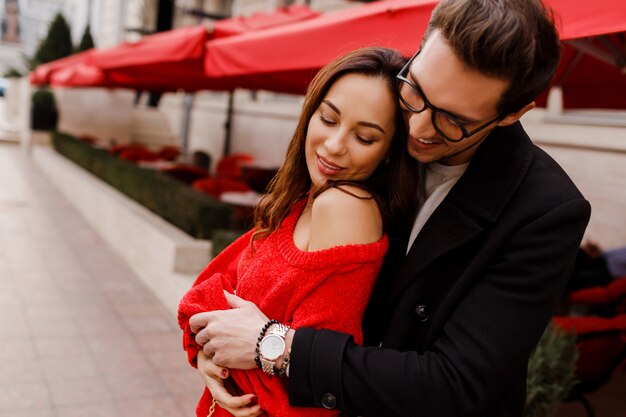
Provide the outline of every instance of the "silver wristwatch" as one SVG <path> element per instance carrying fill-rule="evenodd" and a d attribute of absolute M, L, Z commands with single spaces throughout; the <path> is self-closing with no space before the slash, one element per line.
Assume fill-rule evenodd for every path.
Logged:
<path fill-rule="evenodd" d="M 275 374 L 274 369 L 276 360 L 284 354 L 286 345 L 285 344 L 285 338 L 287 333 L 290 328 L 289 326 L 279 323 L 262 339 L 259 345 L 259 356 L 263 371 L 271 375 Z"/>

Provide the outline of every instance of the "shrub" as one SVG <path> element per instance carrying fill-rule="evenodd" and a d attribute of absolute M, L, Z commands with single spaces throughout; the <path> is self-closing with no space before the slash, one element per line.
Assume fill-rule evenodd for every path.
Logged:
<path fill-rule="evenodd" d="M 95 47 L 94 41 L 90 30 L 90 25 L 87 25 L 84 31 L 79 44 L 75 52 L 81 52 L 86 51 Z"/>
<path fill-rule="evenodd" d="M 524 415 L 526 417 L 548 417 L 554 415 L 559 405 L 568 395 L 575 383 L 575 372 L 578 353 L 574 334 L 566 332 L 552 323 L 550 323 L 530 358 L 528 368 L 526 405 Z"/>
<path fill-rule="evenodd" d="M 159 171 L 140 167 L 132 163 L 120 159 L 105 150 L 92 147 L 90 144 L 67 135 L 56 132 L 52 135 L 53 145 L 58 152 L 163 218 L 195 238 L 202 239 L 212 239 L 215 230 L 231 227 L 232 211 L 230 206 L 195 190 L 191 187 Z"/>
<path fill-rule="evenodd" d="M 3 73 L 3 77 L 8 78 L 19 78 L 23 76 L 24 74 L 15 68 L 11 67 Z"/>
<path fill-rule="evenodd" d="M 47 35 L 40 43 L 30 64 L 32 69 L 41 64 L 53 61 L 73 54 L 73 48 L 70 29 L 69 25 L 61 13 L 57 13 L 54 18 L 49 27 Z"/>
<path fill-rule="evenodd" d="M 34 92 L 32 96 L 31 121 L 31 127 L 35 130 L 52 130 L 56 128 L 58 117 L 58 113 L 54 95 L 51 90 L 43 89 L 39 89 Z"/>

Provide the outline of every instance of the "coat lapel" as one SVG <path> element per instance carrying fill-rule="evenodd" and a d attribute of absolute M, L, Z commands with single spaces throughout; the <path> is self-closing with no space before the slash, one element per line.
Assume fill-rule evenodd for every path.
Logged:
<path fill-rule="evenodd" d="M 465 173 L 431 216 L 426 223 L 397 271 L 391 290 L 392 299 L 398 296 L 409 283 L 416 279 L 420 272 L 437 259 L 481 234 L 495 222 L 499 217 L 524 176 L 532 160 L 532 144 L 518 122 L 508 127 L 494 129 L 481 145 Z"/>

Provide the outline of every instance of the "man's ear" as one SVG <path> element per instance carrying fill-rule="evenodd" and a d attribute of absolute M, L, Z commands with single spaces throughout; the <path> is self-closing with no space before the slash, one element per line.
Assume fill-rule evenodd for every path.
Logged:
<path fill-rule="evenodd" d="M 516 112 L 512 113 L 508 115 L 497 124 L 497 126 L 508 126 L 516 122 L 527 112 L 531 110 L 536 107 L 536 102 L 532 101 L 521 109 Z"/>

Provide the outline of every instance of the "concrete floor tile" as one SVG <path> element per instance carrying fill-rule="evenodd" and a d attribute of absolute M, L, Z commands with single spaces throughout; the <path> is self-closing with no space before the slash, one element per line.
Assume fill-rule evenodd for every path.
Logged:
<path fill-rule="evenodd" d="M 129 317 L 121 317 L 122 321 L 132 334 L 139 334 L 150 333 L 173 330 L 174 326 L 173 320 L 165 318 L 163 314 L 162 316 Z"/>
<path fill-rule="evenodd" d="M 96 356 L 104 356 L 104 357 L 117 355 L 126 356 L 139 354 L 139 348 L 134 338 L 130 335 L 122 335 L 117 337 L 111 336 L 94 336 L 82 339 Z"/>
<path fill-rule="evenodd" d="M 120 412 L 119 417 L 188 417 L 195 416 L 195 412 L 188 414 L 184 414 L 176 402 L 172 398 L 166 397 L 156 397 L 154 398 L 139 399 L 135 400 L 119 402 L 118 405 Z"/>
<path fill-rule="evenodd" d="M 185 371 L 189 366 L 187 359 L 187 355 L 181 346 L 179 349 L 171 350 L 173 349 L 158 349 L 146 350 L 145 354 L 153 368 L 157 370 L 162 370 Z"/>
<path fill-rule="evenodd" d="M 57 417 L 120 417 L 120 411 L 115 402 L 95 402 L 91 404 L 84 404 L 64 406 L 56 407 L 56 413 Z"/>
<path fill-rule="evenodd" d="M 21 339 L 11 339 L 3 337 L 0 341 L 0 361 L 1 361 L 9 366 L 10 362 L 18 360 L 32 360 L 36 357 L 36 353 L 31 338 Z"/>
<path fill-rule="evenodd" d="M 49 389 L 45 383 L 40 382 L 38 383 L 20 383 L 4 384 L 0 385 L 0 412 L 11 412 L 15 410 L 22 410 L 49 407 L 52 405 Z"/>
<path fill-rule="evenodd" d="M 120 321 L 118 317 L 106 316 L 100 316 L 102 317 L 86 318 L 77 322 L 79 328 L 82 334 L 86 336 L 97 336 L 108 335 L 112 336 L 117 335 L 123 335 L 128 334 L 128 330 Z"/>
<path fill-rule="evenodd" d="M 183 410 L 183 415 L 188 417 L 196 415 L 195 411 L 198 403 L 203 391 L 203 387 L 199 387 L 201 388 L 192 392 L 183 393 L 179 394 L 174 394 L 174 398 L 181 410 Z"/>
<path fill-rule="evenodd" d="M 33 358 L 23 358 L 19 359 L 0 359 L 0 385 L 6 384 L 25 383 L 38 383 L 43 381 L 44 377 L 41 363 Z"/>
<path fill-rule="evenodd" d="M 109 351 L 109 352 L 98 354 L 98 365 L 103 375 L 108 376 L 124 378 L 139 374 L 144 374 L 153 372 L 154 367 L 148 360 L 143 353 L 131 351 Z"/>
<path fill-rule="evenodd" d="M 35 349 L 39 357 L 60 358 L 67 358 L 85 355 L 86 351 L 88 351 L 88 346 L 86 346 L 84 338 L 80 337 L 47 337 L 43 338 L 38 338 L 34 340 Z"/>
<path fill-rule="evenodd" d="M 114 305 L 114 308 L 121 317 L 162 317 L 166 316 L 169 317 L 167 310 L 157 301 L 152 302 L 147 302 L 127 303 Z"/>
<path fill-rule="evenodd" d="M 173 371 L 169 370 L 157 370 L 158 374 L 170 393 L 175 394 L 193 393 L 197 392 L 199 395 L 202 391 L 204 386 L 201 377 L 196 369 L 189 366 L 187 370 L 177 370 Z"/>
<path fill-rule="evenodd" d="M 88 405 L 95 403 L 107 402 L 112 400 L 112 396 L 108 387 L 101 377 L 96 378 L 76 379 L 56 379 L 53 383 L 49 383 L 52 401 L 55 406 L 60 406 L 75 405 L 79 404 Z"/>
<path fill-rule="evenodd" d="M 0 417 L 58 417 L 53 408 L 51 407 L 37 407 L 33 408 L 24 410 L 13 410 L 5 412 L 0 412 Z"/>
<path fill-rule="evenodd" d="M 60 379 L 91 378 L 98 376 L 99 372 L 95 356 L 84 352 L 79 355 L 73 356 L 67 355 L 63 357 L 48 357 L 44 356 L 39 359 L 42 364 L 42 367 L 45 378 L 51 383 Z"/>
<path fill-rule="evenodd" d="M 82 336 L 78 326 L 74 320 L 50 321 L 32 320 L 27 320 L 27 324 L 31 335 L 36 338 L 45 337 L 78 337 Z"/>
<path fill-rule="evenodd" d="M 53 302 L 55 303 L 28 305 L 24 310 L 27 321 L 31 322 L 38 321 L 64 321 L 73 319 L 75 315 L 67 306 L 58 302 Z M 24 303 L 29 303 L 26 299 Z"/>
<path fill-rule="evenodd" d="M 132 400 L 146 398 L 160 397 L 169 395 L 167 389 L 155 372 L 151 371 L 147 373 L 138 373 L 122 377 L 110 374 L 104 376 L 105 381 L 111 392 L 113 397 L 118 400 Z"/>

